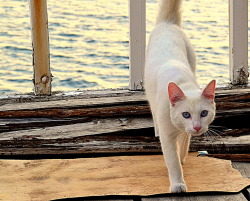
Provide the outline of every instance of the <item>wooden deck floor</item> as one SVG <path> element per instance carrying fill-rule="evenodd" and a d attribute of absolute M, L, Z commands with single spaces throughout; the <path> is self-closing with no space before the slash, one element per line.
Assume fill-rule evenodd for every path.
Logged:
<path fill-rule="evenodd" d="M 8 97 L 0 96 L 0 158 L 36 158 L 60 158 L 85 157 L 115 155 L 152 154 L 161 153 L 159 139 L 154 137 L 153 130 L 153 124 L 148 105 L 143 92 L 132 92 L 125 90 L 115 90 L 113 91 L 79 92 L 71 94 L 59 94 L 48 97 L 34 97 L 29 95 Z M 250 105 L 250 89 L 241 91 L 237 90 L 223 91 L 219 91 L 216 96 L 217 108 L 217 116 L 211 128 L 218 130 L 220 137 L 213 136 L 208 139 L 203 137 L 199 137 L 192 139 L 190 150 L 193 151 L 205 150 L 215 157 L 224 158 L 230 158 L 233 162 L 233 166 L 241 172 L 243 176 L 250 178 L 250 129 L 249 125 Z M 73 198 L 67 200 L 141 200 L 145 201 L 180 200 L 199 200 L 203 201 L 222 200 L 231 200 L 233 201 L 250 200 L 250 188 L 236 194 L 229 194 L 197 193 L 177 195 L 161 195 L 150 197 L 143 197 L 139 196 L 129 197 L 109 197 Z"/>

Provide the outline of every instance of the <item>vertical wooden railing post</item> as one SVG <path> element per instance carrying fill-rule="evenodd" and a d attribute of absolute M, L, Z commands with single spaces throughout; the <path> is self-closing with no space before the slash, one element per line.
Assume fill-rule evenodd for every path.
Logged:
<path fill-rule="evenodd" d="M 129 52 L 130 60 L 129 68 L 130 76 L 129 89 L 132 90 L 142 90 L 143 88 L 144 69 L 145 57 L 146 25 L 146 0 L 129 0 L 129 10 L 130 38 L 130 54 Z"/>
<path fill-rule="evenodd" d="M 47 8 L 47 0 L 30 0 L 31 23 L 32 31 L 32 37 L 33 55 L 33 59 L 34 79 L 33 77 L 34 85 L 34 91 L 36 95 L 51 95 L 51 86 L 52 76 L 50 70 L 50 66 L 49 43 L 48 21 Z"/>
<path fill-rule="evenodd" d="M 230 63 L 230 78 L 232 85 L 247 84 L 248 82 L 248 0 L 230 0 L 229 3 L 229 24 L 230 34 L 229 45 Z"/>

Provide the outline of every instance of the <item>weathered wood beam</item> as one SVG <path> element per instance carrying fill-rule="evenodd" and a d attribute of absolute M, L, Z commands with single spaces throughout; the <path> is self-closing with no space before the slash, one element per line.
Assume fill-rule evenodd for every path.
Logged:
<path fill-rule="evenodd" d="M 13 119 L 0 119 L 1 124 L 0 125 L 0 133 L 7 132 L 22 130 L 28 130 L 36 128 L 42 128 L 58 126 L 63 125 L 69 125 L 73 124 L 89 122 L 93 120 L 92 118 L 84 117 L 82 118 L 74 118 L 68 119 L 70 118 L 59 119 L 37 118 L 33 118 Z M 1 141 L 1 137 L 0 139 Z"/>
<path fill-rule="evenodd" d="M 108 119 L 100 120 L 97 119 L 90 122 L 68 125 L 42 128 L 38 129 L 21 130 L 17 132 L 7 132 L 1 133 L 0 146 L 0 155 L 6 156 L 15 155 L 24 155 L 41 154 L 45 155 L 68 154 L 80 154 L 84 155 L 89 154 L 127 154 L 161 153 L 161 149 L 158 137 L 154 137 L 154 131 L 151 119 L 137 118 L 139 119 Z M 238 137 L 226 136 L 194 137 L 191 142 L 190 151 L 206 150 L 209 154 L 216 153 L 222 154 L 233 153 L 250 153 L 250 140 L 249 135 L 242 135 Z"/>
<path fill-rule="evenodd" d="M 151 116 L 150 107 L 144 102 L 141 104 L 137 101 L 134 105 L 131 101 L 127 106 L 126 103 L 120 103 L 115 106 L 110 105 L 92 107 L 83 107 L 79 106 L 75 108 L 74 106 L 71 108 L 66 107 L 56 108 L 46 108 L 18 110 L 8 110 L 0 111 L 0 118 L 51 118 L 51 117 L 56 118 L 65 118 L 88 117 L 131 117 L 141 115 L 147 116 Z M 250 114 L 250 108 L 243 108 L 231 110 L 217 110 L 216 118 L 213 124 L 223 126 L 230 126 L 227 128 L 238 128 L 245 127 L 245 128 L 249 126 L 247 119 Z M 237 122 L 237 124 L 234 123 Z"/>
<path fill-rule="evenodd" d="M 137 108 L 135 106 L 141 106 L 137 109 L 145 111 L 142 113 L 150 113 L 147 101 L 144 94 L 140 92 L 141 93 L 125 93 L 125 95 L 119 93 L 111 94 L 109 98 L 105 96 L 103 97 L 90 96 L 78 97 L 79 96 L 69 98 L 63 97 L 57 97 L 45 98 L 32 98 L 24 97 L 19 99 L 19 103 L 5 104 L 0 107 L 0 116 L 3 117 L 5 115 L 14 117 L 13 113 L 17 112 L 16 117 L 23 112 L 23 116 L 28 115 L 29 111 L 34 110 L 32 113 L 53 109 L 59 113 L 60 110 L 71 110 L 67 112 L 70 117 L 70 115 L 74 116 L 73 110 L 76 110 L 76 114 L 78 109 L 93 108 L 97 108 L 110 107 L 111 110 L 113 106 L 122 106 L 127 107 L 127 110 L 130 105 L 132 110 Z M 229 114 L 231 109 L 232 110 L 238 109 L 242 112 L 250 108 L 250 94 L 249 92 L 241 94 L 226 94 L 224 93 L 216 95 L 216 99 L 217 107 L 218 112 L 228 110 Z M 1 100 L 6 103 L 9 99 Z M 62 115 L 66 115 L 62 111 Z M 138 112 L 135 109 L 135 113 Z M 144 109 L 141 107 L 142 106 L 144 106 Z"/>
<path fill-rule="evenodd" d="M 60 93 L 56 95 L 50 96 L 36 96 L 28 95 L 0 96 L 0 110 L 9 110 L 13 109 L 18 110 L 19 108 L 26 109 L 31 109 L 51 107 L 59 107 L 57 106 L 69 107 L 83 105 L 81 106 L 90 105 L 96 105 L 115 104 L 118 102 L 129 102 L 134 101 L 147 102 L 144 92 L 139 91 L 117 90 L 105 90 L 101 91 L 89 91 L 66 93 Z M 216 93 L 216 102 L 219 106 L 221 101 L 223 103 L 228 102 L 233 102 L 237 103 L 248 102 L 250 101 L 250 89 L 246 89 L 228 90 L 218 90 Z"/>
<path fill-rule="evenodd" d="M 223 159 L 228 160 L 230 160 L 234 162 L 250 162 L 250 154 L 210 154 L 206 155 L 206 156 L 210 157 Z"/>
<path fill-rule="evenodd" d="M 93 156 L 96 154 L 119 154 L 138 154 L 161 153 L 161 147 L 158 139 L 154 138 L 138 136 L 127 136 L 107 135 L 103 137 L 92 136 L 67 139 L 46 140 L 29 137 L 25 139 L 17 139 L 5 141 L 0 141 L 0 156 L 27 155 L 48 155 L 75 154 L 86 155 L 90 154 Z M 234 154 L 239 154 L 250 153 L 249 147 L 245 145 L 239 144 L 221 144 L 215 143 L 212 145 L 199 143 L 199 147 L 191 143 L 190 151 L 206 150 L 210 153 L 214 153 L 225 154 L 229 153 Z M 243 159 L 230 157 L 226 158 L 232 160 L 236 161 L 243 161 Z M 245 154 L 244 162 L 250 158 Z M 220 155 L 221 159 L 223 157 L 225 158 L 227 156 Z"/>
<path fill-rule="evenodd" d="M 149 106 L 145 105 L 126 105 L 122 106 L 101 107 L 89 108 L 52 108 L 33 110 L 24 110 L 14 111 L 16 110 L 8 111 L 0 111 L 0 118 L 15 118 L 36 117 L 56 117 L 60 118 L 81 117 L 105 117 L 122 116 L 137 115 L 146 114 L 150 114 L 149 110 Z"/>
<path fill-rule="evenodd" d="M 118 154 L 129 153 L 161 153 L 160 145 L 158 139 L 154 137 L 153 124 L 148 104 L 143 93 L 129 93 L 125 95 L 121 94 L 115 92 L 115 95 L 99 97 L 95 95 L 91 97 L 77 98 L 73 97 L 62 100 L 51 97 L 53 101 L 41 102 L 36 102 L 45 98 L 36 98 L 34 104 L 30 99 L 28 103 L 22 103 L 22 99 L 18 100 L 21 103 L 1 105 L 0 110 L 1 121 L 0 128 L 0 154 L 5 156 L 16 155 L 42 154 L 46 155 L 65 154 L 95 154 L 114 153 Z M 250 109 L 248 104 L 249 92 L 241 94 L 229 93 L 217 94 L 216 98 L 217 104 L 217 116 L 213 124 L 218 126 L 221 137 L 211 137 L 207 139 L 203 137 L 197 138 L 193 138 L 190 149 L 191 151 L 206 150 L 210 153 L 224 154 L 233 153 L 250 153 L 249 140 L 250 129 L 248 119 L 250 113 Z M 221 126 L 227 127 L 222 129 Z"/>

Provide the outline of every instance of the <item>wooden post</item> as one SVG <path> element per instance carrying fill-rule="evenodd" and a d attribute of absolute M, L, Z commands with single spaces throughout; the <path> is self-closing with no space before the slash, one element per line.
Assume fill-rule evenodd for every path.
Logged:
<path fill-rule="evenodd" d="M 145 61 L 145 57 L 146 25 L 146 0 L 129 0 L 129 9 L 130 37 L 130 67 L 129 65 L 130 73 L 130 78 L 129 89 L 132 90 L 141 90 L 143 89 L 144 67 Z"/>
<path fill-rule="evenodd" d="M 234 85 L 238 85 L 247 84 L 248 82 L 248 75 L 249 77 L 248 70 L 248 0 L 230 0 L 229 3 L 229 15 L 230 21 L 229 19 L 230 37 L 229 47 L 230 55 L 230 79 L 232 84 Z"/>
<path fill-rule="evenodd" d="M 51 95 L 51 86 L 52 76 L 50 70 L 49 44 L 48 20 L 47 9 L 47 0 L 30 0 L 31 21 L 32 31 L 33 58 L 34 78 L 33 77 L 34 87 L 34 91 L 36 95 Z"/>

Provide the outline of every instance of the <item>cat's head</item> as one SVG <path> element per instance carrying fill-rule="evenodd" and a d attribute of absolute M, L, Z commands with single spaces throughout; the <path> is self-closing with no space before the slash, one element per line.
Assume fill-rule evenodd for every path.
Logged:
<path fill-rule="evenodd" d="M 170 114 L 171 120 L 174 126 L 178 129 L 182 130 L 191 135 L 196 136 L 200 135 L 208 130 L 208 126 L 214 120 L 215 114 L 215 104 L 214 100 L 215 94 L 215 86 L 216 82 L 213 79 L 202 91 L 193 91 L 186 95 L 174 82 L 170 82 L 168 86 L 168 92 L 170 104 Z"/>

